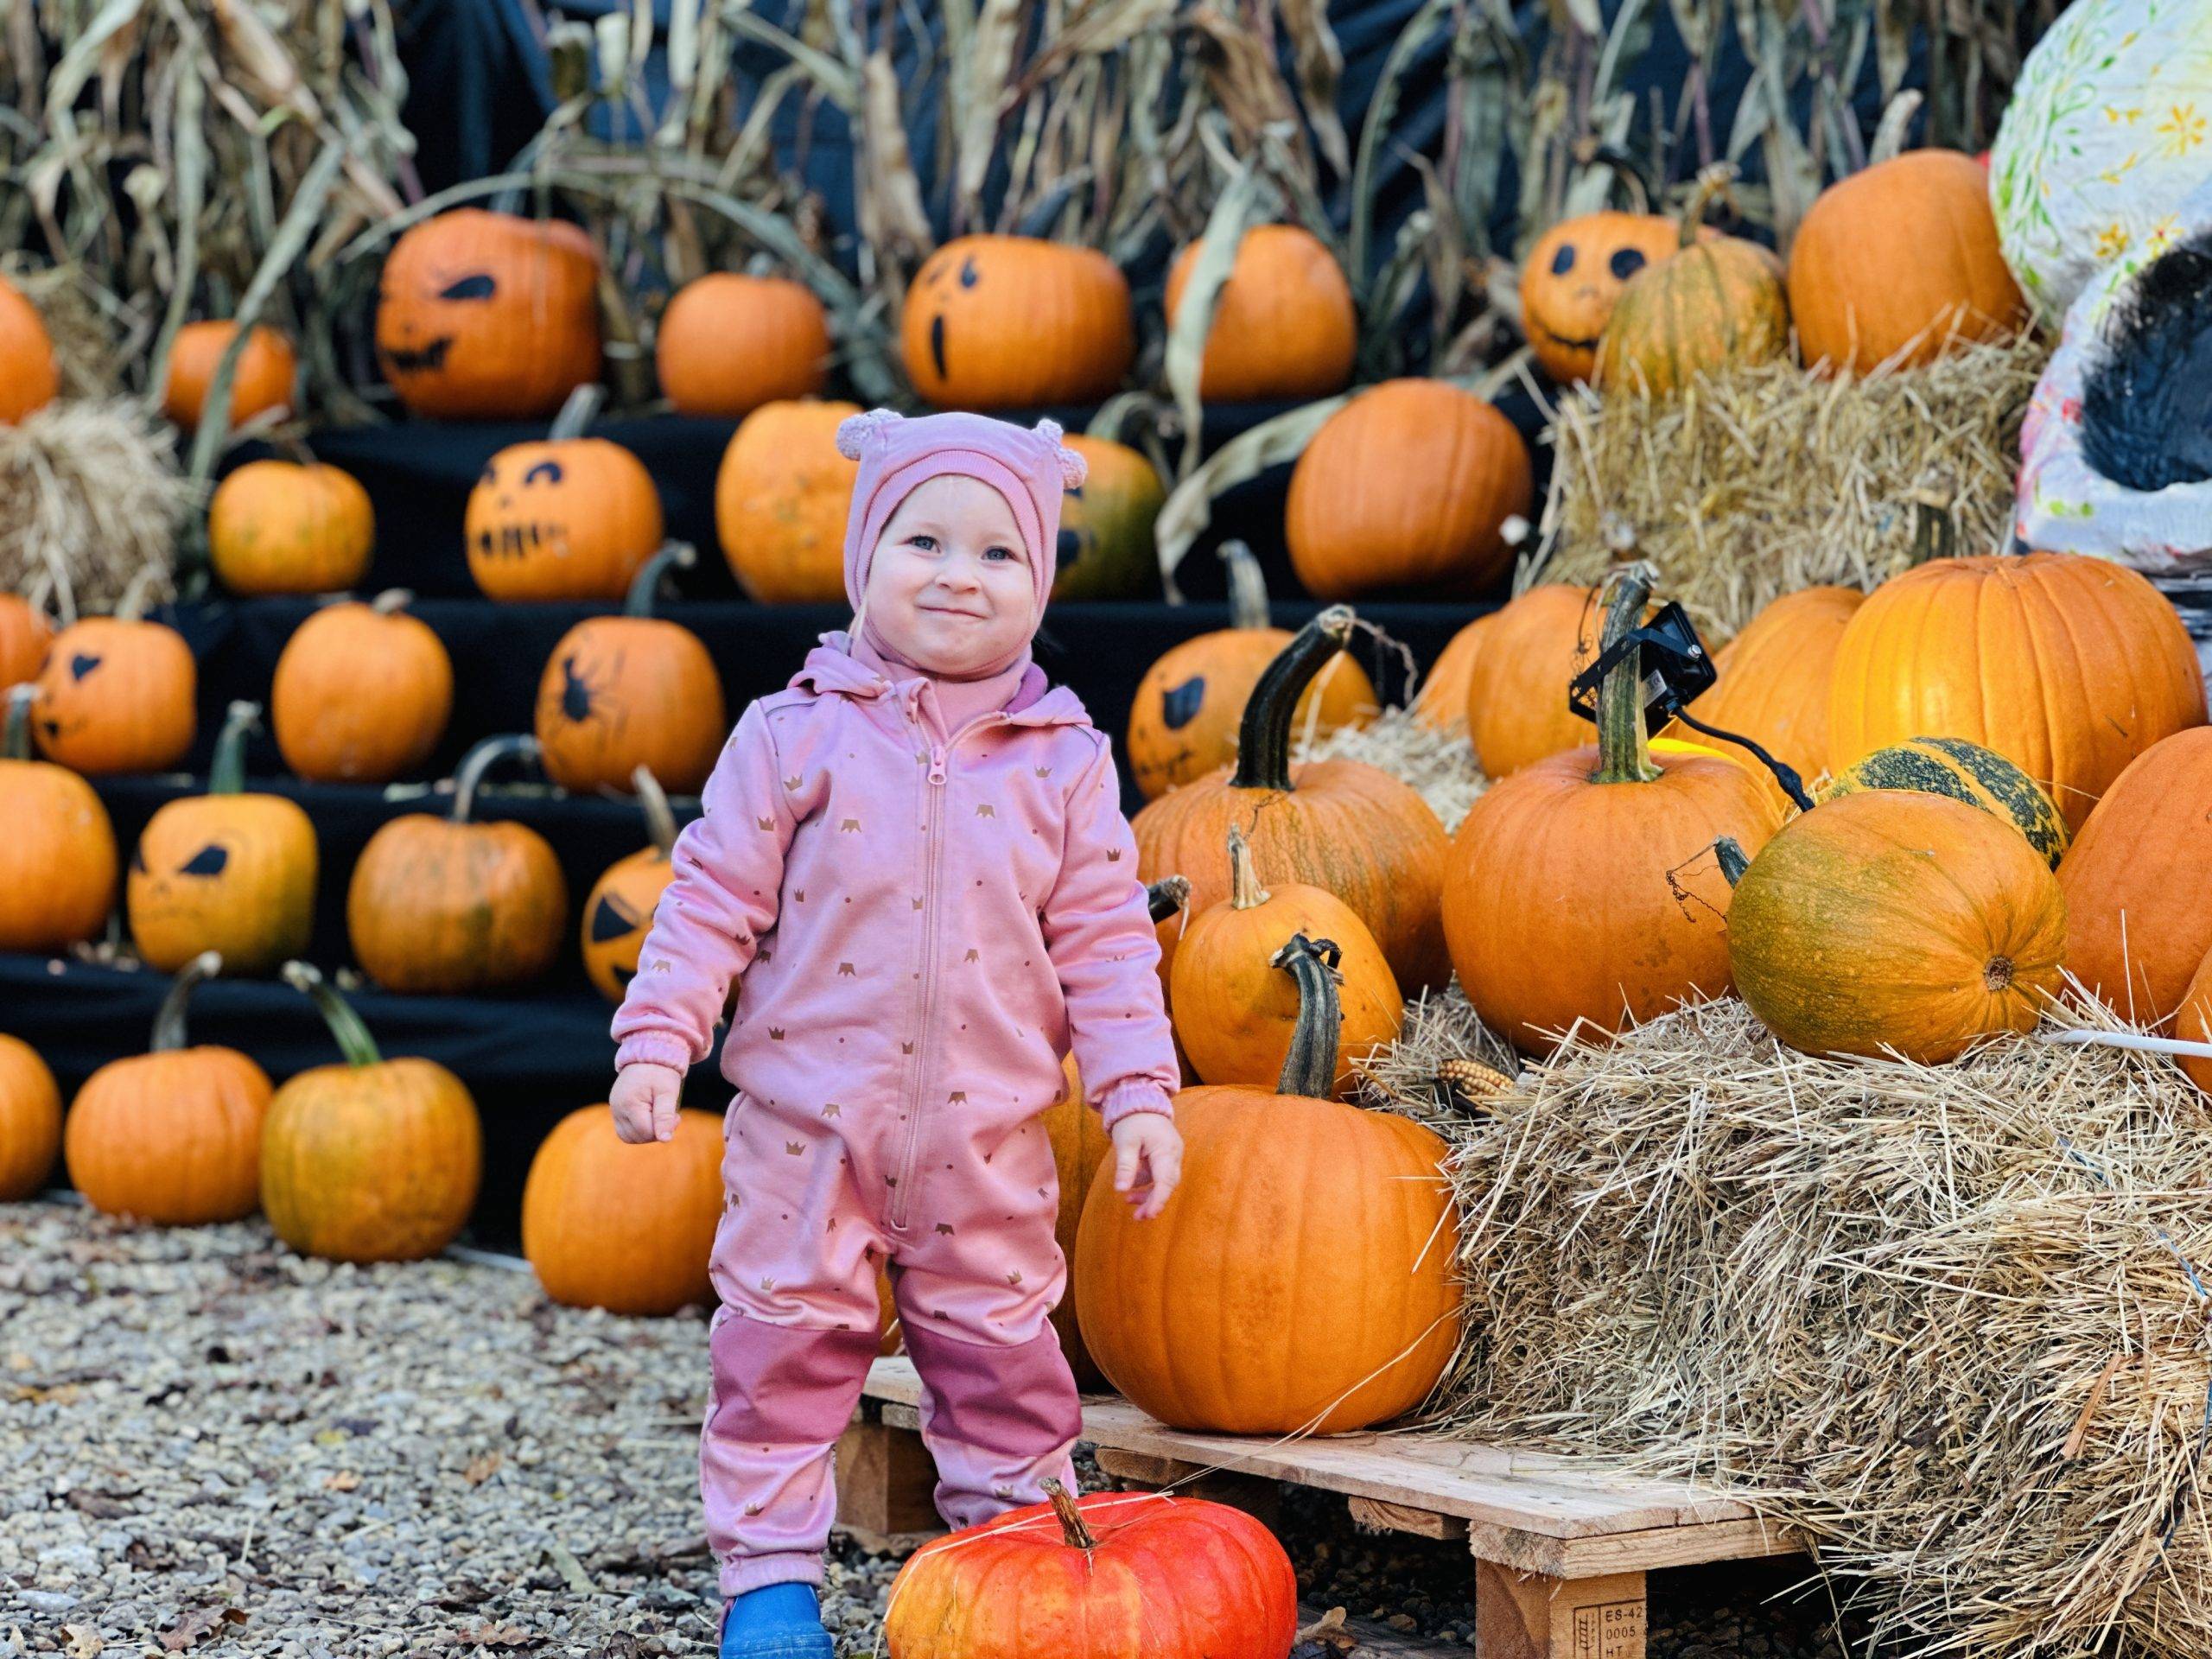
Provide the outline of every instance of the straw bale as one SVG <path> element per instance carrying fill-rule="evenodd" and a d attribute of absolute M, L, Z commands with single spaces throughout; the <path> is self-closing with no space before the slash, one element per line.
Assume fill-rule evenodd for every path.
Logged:
<path fill-rule="evenodd" d="M 149 584 L 156 597 L 170 589 L 177 525 L 200 493 L 179 474 L 174 432 L 132 398 L 101 401 L 59 400 L 0 429 L 0 591 L 24 594 L 69 617 L 78 611 L 108 611 L 140 572 L 151 567 L 159 574 Z"/>
<path fill-rule="evenodd" d="M 1365 727 L 1339 728 L 1300 745 L 1296 759 L 1300 761 L 1338 758 L 1357 760 L 1389 772 L 1412 786 L 1432 808 L 1447 831 L 1455 830 L 1486 785 L 1463 726 L 1442 732 L 1414 717 L 1403 708 L 1387 709 Z"/>

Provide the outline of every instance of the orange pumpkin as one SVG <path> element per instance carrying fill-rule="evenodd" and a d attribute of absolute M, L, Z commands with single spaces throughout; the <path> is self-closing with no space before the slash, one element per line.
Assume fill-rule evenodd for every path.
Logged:
<path fill-rule="evenodd" d="M 1530 1054 L 1543 1054 L 1580 1022 L 1606 1033 L 1728 991 L 1728 887 L 1709 850 L 1724 836 L 1754 851 L 1773 834 L 1778 820 L 1770 797 L 1745 769 L 1710 753 L 1652 754 L 1647 743 L 1638 664 L 1632 656 L 1609 671 L 1599 693 L 1597 744 L 1549 756 L 1495 783 L 1477 800 L 1453 840 L 1442 900 L 1446 931 L 1463 990 L 1487 1027 Z M 1643 614 L 1650 568 L 1632 565 L 1618 578 L 1603 636 L 1607 644 L 1626 636 Z"/>
<path fill-rule="evenodd" d="M 620 1141 L 609 1107 L 602 1103 L 582 1107 L 567 1115 L 539 1146 L 531 1163 L 522 1199 L 522 1248 L 548 1297 L 555 1302 L 632 1316 L 667 1316 L 687 1306 L 706 1306 L 714 1300 L 708 1265 L 724 1201 L 722 1122 L 714 1113 L 681 1110 L 671 1141 L 630 1144 Z"/>
<path fill-rule="evenodd" d="M 35 679 L 52 639 L 54 630 L 44 612 L 18 595 L 0 593 L 0 690 Z"/>
<path fill-rule="evenodd" d="M 1306 590 L 1323 599 L 1350 598 L 1383 590 L 1413 589 L 1449 596 L 1470 596 L 1491 586 L 1510 569 L 1511 553 L 1503 534 L 1507 522 L 1529 512 L 1533 487 L 1528 448 L 1513 424 L 1488 403 L 1446 382 L 1409 378 L 1389 381 L 1362 392 L 1329 418 L 1300 456 L 1288 489 L 1285 527 L 1292 563 Z"/>
<path fill-rule="evenodd" d="M 919 268 L 906 290 L 901 321 L 902 353 L 909 378 L 925 400 L 941 408 L 984 410 L 1096 404 L 1116 390 L 1135 357 L 1135 338 L 1128 283 L 1120 270 L 1098 251 L 1018 236 L 980 235 L 957 238 L 938 248 Z"/>
<path fill-rule="evenodd" d="M 2212 955 L 2208 955 L 2186 988 L 2173 1027 L 2173 1035 L 2183 1040 L 2212 1044 Z M 2212 1061 L 2200 1056 L 2182 1056 L 2178 1060 L 2186 1074 L 2201 1091 L 2212 1096 Z"/>
<path fill-rule="evenodd" d="M 230 591 L 241 594 L 315 594 L 351 589 L 366 572 L 374 540 L 373 511 L 367 493 L 352 475 L 333 466 L 262 459 L 245 464 L 227 475 L 213 493 L 207 524 L 210 561 L 217 576 Z"/>
<path fill-rule="evenodd" d="M 310 780 L 383 784 L 413 771 L 429 759 L 444 734 L 453 706 L 453 669 L 443 643 L 428 626 L 403 611 L 412 594 L 395 588 L 369 604 L 341 603 L 316 611 L 300 625 L 280 654 L 273 676 L 271 709 L 274 734 L 285 762 L 298 776 Z"/>
<path fill-rule="evenodd" d="M 188 323 L 178 330 L 172 344 L 162 400 L 166 416 L 186 431 L 196 430 L 221 361 L 238 330 L 233 321 L 218 321 Z M 236 429 L 258 415 L 272 413 L 280 418 L 291 413 L 297 365 L 293 348 L 283 334 L 264 325 L 255 325 L 233 371 L 227 426 Z"/>
<path fill-rule="evenodd" d="M 1931 362 L 1953 341 L 2010 339 L 2025 325 L 2029 310 L 2001 253 L 1986 175 L 1971 158 L 1955 151 L 1924 149 L 1902 155 L 1837 181 L 1817 198 L 1796 232 L 1789 258 L 1788 294 L 1804 359 L 1809 365 L 1863 374 L 1888 363 L 1908 368 Z"/>
<path fill-rule="evenodd" d="M 193 957 L 178 973 L 157 1014 L 148 1052 L 109 1062 L 86 1079 L 75 1097 L 64 1128 L 64 1151 L 71 1180 L 92 1208 L 162 1224 L 192 1225 L 241 1219 L 258 1208 L 261 1136 L 271 1096 L 270 1081 L 251 1058 L 226 1046 L 186 1046 L 185 1009 L 194 988 L 222 967 L 217 952 Z"/>
<path fill-rule="evenodd" d="M 128 594 L 114 616 L 81 619 L 54 636 L 40 676 L 31 724 L 39 748 L 48 759 L 86 774 L 163 771 L 177 766 L 189 749 L 195 732 L 196 670 L 188 645 L 173 628 L 137 616 L 134 594 Z"/>
<path fill-rule="evenodd" d="M 863 411 L 855 403 L 805 401 L 768 403 L 746 417 L 730 441 L 716 477 L 715 512 L 719 541 L 734 577 L 749 597 L 767 603 L 838 602 L 843 601 L 842 545 L 849 503 L 859 466 L 836 449 L 836 431 L 843 419 Z"/>
<path fill-rule="evenodd" d="M 0 742 L 0 817 L 9 827 L 0 840 L 0 950 L 52 952 L 100 935 L 113 904 L 118 855 L 110 818 L 98 795 L 83 778 L 65 767 L 29 759 L 29 727 L 35 688 L 18 684 L 8 691 L 4 742 Z"/>
<path fill-rule="evenodd" d="M 1203 350 L 1199 393 L 1208 402 L 1311 400 L 1342 391 L 1350 381 L 1357 345 L 1357 320 L 1351 287 L 1332 251 L 1309 231 L 1293 225 L 1263 225 L 1248 229 L 1238 244 L 1230 275 L 1219 291 Z M 1183 248 L 1170 268 L 1164 296 L 1166 321 L 1173 329 L 1200 247 L 1195 241 Z"/>
<path fill-rule="evenodd" d="M 1808 1053 L 1896 1054 L 1922 1064 L 1943 1064 L 1991 1033 L 2031 1031 L 2060 989 L 2067 909 L 2055 877 L 2023 836 L 1997 816 L 1941 795 L 1876 790 L 1827 802 L 1783 827 L 1736 880 L 1728 918 L 1728 949 L 1737 987 L 1752 1010 L 1782 1041 Z"/>
<path fill-rule="evenodd" d="M 1108 1179 L 1094 1181 L 1080 1226 L 1076 1291 L 1084 1336 L 1102 1370 L 1130 1401 L 1173 1427 L 1268 1435 L 1345 1433 L 1401 1414 L 1428 1395 L 1458 1346 L 1459 1294 L 1442 1239 L 1452 1237 L 1452 1207 L 1440 1138 L 1403 1116 L 1370 1112 L 1330 1099 L 1340 1015 L 1330 969 L 1310 943 L 1285 953 L 1301 998 L 1301 1015 L 1278 1084 L 1188 1089 L 1175 1097 L 1175 1117 L 1185 1142 L 1182 1179 L 1160 1216 L 1139 1222 Z"/>
<path fill-rule="evenodd" d="M 60 1150 L 63 1129 L 62 1109 L 55 1080 L 41 1057 L 27 1043 L 11 1035 L 0 1034 L 0 1202 L 17 1202 L 35 1197 L 46 1185 Z"/>
<path fill-rule="evenodd" d="M 1242 542 L 1231 542 L 1221 550 L 1230 567 L 1231 626 L 1173 645 L 1147 671 L 1132 701 L 1125 755 L 1133 778 L 1148 800 L 1194 781 L 1236 760 L 1237 733 L 1255 685 L 1295 636 L 1269 625 L 1268 596 L 1256 560 Z M 1364 726 L 1376 714 L 1380 701 L 1366 671 L 1347 652 L 1339 652 L 1302 693 L 1291 719 L 1294 733 L 1321 735 L 1346 726 Z"/>
<path fill-rule="evenodd" d="M 1591 741 L 1591 728 L 1569 709 L 1565 688 L 1597 658 L 1601 624 L 1595 589 L 1548 583 L 1528 590 L 1498 611 L 1469 675 L 1466 709 L 1469 734 L 1484 775 L 1498 779 L 1549 755 L 1582 746 Z"/>
<path fill-rule="evenodd" d="M 550 415 L 575 388 L 598 379 L 601 364 L 597 292 L 600 264 L 589 236 L 573 225 L 461 207 L 409 228 L 396 242 L 381 271 L 375 326 L 378 368 L 414 415 L 448 419 L 523 419 Z"/>
<path fill-rule="evenodd" d="M 314 968 L 295 961 L 283 969 L 287 982 L 314 998 L 345 1059 L 342 1064 L 311 1068 L 289 1078 L 271 1101 L 261 1146 L 261 1185 L 270 1229 L 290 1248 L 305 1255 L 357 1262 L 420 1260 L 438 1254 L 458 1235 L 474 1203 L 481 1171 L 481 1129 L 474 1103 L 461 1081 L 444 1067 L 423 1058 L 384 1060 L 361 1020 Z"/>
<path fill-rule="evenodd" d="M 1790 350 L 1789 315 L 1781 264 L 1770 250 L 1733 237 L 1700 237 L 1699 226 L 1710 203 L 1726 194 L 1733 168 L 1725 168 L 1703 179 L 1684 210 L 1677 251 L 1636 275 L 1622 289 L 1601 338 L 1592 380 L 1601 387 L 1661 397 L 1676 395 L 1702 374 L 1782 359 Z"/>
<path fill-rule="evenodd" d="M 493 456 L 468 499 L 463 524 L 469 573 L 486 596 L 500 601 L 618 601 L 664 539 L 664 521 L 658 494 L 649 471 L 632 452 L 607 439 L 559 436 L 503 448 Z"/>
<path fill-rule="evenodd" d="M 1148 458 L 1134 448 L 1103 439 L 1077 435 L 1064 437 L 1063 444 L 1084 456 L 1088 469 L 1085 482 L 1065 493 L 1052 597 L 1054 601 L 1156 597 L 1160 585 L 1154 524 L 1166 497 L 1160 476 Z"/>
<path fill-rule="evenodd" d="M 678 792 L 695 793 L 705 783 L 728 734 L 721 684 L 707 648 L 687 627 L 651 615 L 655 589 L 669 568 L 693 563 L 690 547 L 674 543 L 639 568 L 621 617 L 588 619 L 573 626 L 556 645 L 540 680 L 534 723 L 548 776 L 566 789 L 580 791 L 626 788 L 637 768 L 646 767 Z"/>
<path fill-rule="evenodd" d="M 1680 245 L 1678 227 L 1665 216 L 1607 211 L 1578 216 L 1555 224 L 1533 245 L 1522 267 L 1519 287 L 1524 334 L 1534 353 L 1554 379 L 1565 385 L 1590 378 L 1602 335 L 1625 284 L 1648 266 L 1672 257 Z"/>
<path fill-rule="evenodd" d="M 830 349 L 827 315 L 820 301 L 804 285 L 789 279 L 718 272 L 698 277 L 672 296 L 661 319 L 656 342 L 656 360 L 661 387 L 677 413 L 738 420 L 768 402 L 818 395 L 825 383 Z"/>
<path fill-rule="evenodd" d="M 2174 607 L 2139 574 L 2087 555 L 2038 554 L 1934 559 L 1882 584 L 1850 620 L 1836 651 L 1831 706 L 1830 766 L 1839 770 L 1877 749 L 1924 735 L 1967 738 L 2011 760 L 2053 797 L 2072 830 L 2079 831 L 2097 799 L 2132 760 L 2164 736 L 2206 722 L 2205 688 L 2194 648 Z"/>
<path fill-rule="evenodd" d="M 0 422 L 11 424 L 52 401 L 59 389 L 59 373 L 51 339 L 39 309 L 12 283 L 0 278 Z"/>
<path fill-rule="evenodd" d="M 675 875 L 670 859 L 677 830 L 667 799 L 650 768 L 640 765 L 630 780 L 648 827 L 651 845 L 615 861 L 595 882 L 584 904 L 581 952 L 588 977 L 609 1001 L 620 1002 L 637 969 L 639 957 L 659 899 Z"/>
<path fill-rule="evenodd" d="M 1829 714 L 1834 658 L 1847 625 L 1866 599 L 1858 589 L 1824 585 L 1783 595 L 1767 604 L 1715 658 L 1716 683 L 1689 706 L 1697 719 L 1707 725 L 1752 739 L 1798 772 L 1801 781 L 1810 786 L 1829 766 Z M 1700 741 L 1720 746 L 1722 739 L 1700 734 Z"/>
<path fill-rule="evenodd" d="M 1292 768 L 1289 760 L 1294 705 L 1324 663 L 1348 642 L 1355 620 L 1349 608 L 1335 606 L 1307 624 L 1263 673 L 1243 714 L 1237 763 L 1152 801 L 1134 821 L 1141 879 L 1149 881 L 1178 874 L 1189 879 L 1193 915 L 1230 894 L 1227 832 L 1232 823 L 1243 827 L 1261 864 L 1281 880 L 1318 887 L 1343 899 L 1370 928 L 1402 987 L 1441 985 L 1449 973 L 1438 905 L 1448 838 L 1431 810 L 1412 788 L 1386 772 L 1352 760 L 1326 760 Z M 1162 960 L 1173 961 L 1172 940 Z"/>
<path fill-rule="evenodd" d="M 349 883 L 346 915 L 353 950 L 362 967 L 382 988 L 405 993 L 458 995 L 523 985 L 540 976 L 556 957 L 565 926 L 567 892 L 559 861 L 542 836 L 521 823 L 470 822 L 479 782 L 487 766 L 504 757 L 535 755 L 533 737 L 487 738 L 468 752 L 456 776 L 450 819 L 416 812 L 380 826 L 364 848 Z"/>
<path fill-rule="evenodd" d="M 1497 616 L 1495 612 L 1476 619 L 1454 634 L 1420 686 L 1410 711 L 1424 725 L 1441 732 L 1465 727 L 1472 673 L 1487 632 Z"/>
<path fill-rule="evenodd" d="M 1058 1198 L 1055 1232 L 1056 1243 L 1067 1266 L 1068 1283 L 1050 1318 L 1079 1389 L 1093 1392 L 1105 1388 L 1105 1381 L 1082 1338 L 1074 1291 L 1077 1235 L 1085 1198 L 1100 1170 L 1112 1160 L 1112 1149 L 1098 1111 L 1089 1106 L 1074 1059 L 1071 1056 L 1063 1062 L 1066 1087 L 1062 1097 L 1042 1114 L 1054 1155 Z"/>

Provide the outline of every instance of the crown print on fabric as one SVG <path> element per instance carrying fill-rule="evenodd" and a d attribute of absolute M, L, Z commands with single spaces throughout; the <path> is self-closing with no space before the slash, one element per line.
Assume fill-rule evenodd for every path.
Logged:
<path fill-rule="evenodd" d="M 857 976 L 855 964 L 850 962 L 840 962 L 836 970 L 839 976 Z"/>
<path fill-rule="evenodd" d="M 978 803 L 975 815 L 979 817 L 995 817 L 995 807 L 990 803 Z"/>
<path fill-rule="evenodd" d="M 773 832 L 776 828 L 776 820 L 771 816 L 756 817 L 756 824 L 762 832 Z"/>
<path fill-rule="evenodd" d="M 861 831 L 861 821 L 856 817 L 847 817 L 841 822 L 840 833 L 856 833 Z"/>

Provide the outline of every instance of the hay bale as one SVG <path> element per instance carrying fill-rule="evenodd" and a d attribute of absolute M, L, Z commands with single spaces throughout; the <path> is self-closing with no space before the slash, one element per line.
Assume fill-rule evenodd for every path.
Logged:
<path fill-rule="evenodd" d="M 108 611 L 140 572 L 153 569 L 152 595 L 166 594 L 173 584 L 175 531 L 181 518 L 198 503 L 199 491 L 178 472 L 175 432 L 131 398 L 99 401 L 57 400 L 13 425 L 0 425 L 0 590 L 26 594 L 69 617 L 79 611 Z"/>
<path fill-rule="evenodd" d="M 1429 805 L 1448 832 L 1454 830 L 1486 785 L 1463 725 L 1444 732 L 1430 727 L 1402 708 L 1390 708 L 1363 728 L 1344 728 L 1299 745 L 1294 758 L 1298 761 L 1339 758 L 1357 760 L 1389 772 L 1412 786 Z"/>
<path fill-rule="evenodd" d="M 2212 1133 L 2203 1103 L 2170 1059 L 2011 1037 L 1951 1067 L 1812 1058 L 1784 1050 L 1732 999 L 1661 1020 L 1607 1046 L 1572 1046 L 1453 1135 L 1471 1334 L 1440 1416 L 1471 1433 L 1602 1448 L 1656 1471 L 1719 1482 L 1822 1539 L 1822 1563 L 1862 1579 L 1878 1640 L 1917 1653 L 2212 1655 L 2212 1496 L 2200 1491 L 2211 1427 Z"/>
<path fill-rule="evenodd" d="M 1866 588 L 1931 553 L 1999 551 L 2008 538 L 2021 419 L 2050 348 L 2032 339 L 1961 347 L 1923 370 L 1861 378 L 1819 378 L 1786 362 L 1742 368 L 1703 378 L 1683 397 L 1656 402 L 1576 391 L 1560 404 L 1551 431 L 1557 452 L 1539 548 L 1521 581 L 1598 584 L 1611 562 L 1611 546 L 1632 534 L 1637 555 L 1658 564 L 1660 594 L 1681 601 L 1714 645 L 1726 641 L 1776 595 L 1828 582 Z M 1948 512 L 1954 539 L 1946 546 L 1930 514 Z"/>

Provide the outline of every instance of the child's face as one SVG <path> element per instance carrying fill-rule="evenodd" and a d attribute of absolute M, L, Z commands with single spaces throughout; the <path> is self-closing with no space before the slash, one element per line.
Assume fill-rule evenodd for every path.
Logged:
<path fill-rule="evenodd" d="M 929 480 L 905 497 L 887 524 L 874 550 L 865 595 L 867 620 L 897 652 L 931 672 L 957 676 L 978 672 L 1014 655 L 1029 640 L 1036 624 L 1034 587 L 1025 544 L 1010 508 L 997 491 L 976 478 L 944 474 Z"/>

